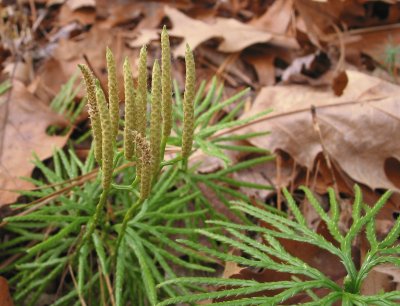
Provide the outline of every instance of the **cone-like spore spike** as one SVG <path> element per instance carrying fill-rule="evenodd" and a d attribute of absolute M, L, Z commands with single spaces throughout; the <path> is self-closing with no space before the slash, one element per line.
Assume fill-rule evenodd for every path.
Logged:
<path fill-rule="evenodd" d="M 119 103 L 118 90 L 116 74 L 116 66 L 114 57 L 112 52 L 107 46 L 106 52 L 106 56 L 108 75 L 108 85 L 109 109 L 112 128 L 113 137 L 115 138 L 118 132 L 119 118 Z"/>
<path fill-rule="evenodd" d="M 125 116 L 124 139 L 124 152 L 126 160 L 131 160 L 134 154 L 135 140 L 132 132 L 136 130 L 136 122 L 137 112 L 135 108 L 135 98 L 134 85 L 132 73 L 131 69 L 130 64 L 126 57 L 123 67 L 124 79 L 125 103 Z"/>
<path fill-rule="evenodd" d="M 98 111 L 96 99 L 96 92 L 95 79 L 93 74 L 89 67 L 85 65 L 78 65 L 82 73 L 84 80 L 86 88 L 87 94 L 87 102 L 89 115 L 91 120 L 94 145 L 94 152 L 96 161 L 101 165 L 102 155 L 102 131 L 99 111 Z"/>
<path fill-rule="evenodd" d="M 161 135 L 162 131 L 161 116 L 161 100 L 162 96 L 161 85 L 161 74 L 160 67 L 157 60 L 155 60 L 153 68 L 152 79 L 152 87 L 151 110 L 150 135 L 150 143 L 151 153 L 154 165 L 153 174 L 156 175 L 158 171 L 161 157 Z"/>
<path fill-rule="evenodd" d="M 164 25 L 161 35 L 161 55 L 162 77 L 162 102 L 163 136 L 166 140 L 170 134 L 172 127 L 172 95 L 171 68 L 171 64 L 170 45 L 169 38 L 166 27 Z"/>
<path fill-rule="evenodd" d="M 139 70 L 138 79 L 138 86 L 137 90 L 139 94 L 136 95 L 137 107 L 138 114 L 137 121 L 137 131 L 143 136 L 145 136 L 146 130 L 146 126 L 147 118 L 146 120 L 147 108 L 147 76 L 148 78 L 147 69 L 147 53 L 146 46 L 143 46 L 140 52 L 139 59 L 139 63 L 138 72 Z"/>
<path fill-rule="evenodd" d="M 136 140 L 135 139 L 137 149 L 140 153 L 141 169 L 140 194 L 140 198 L 143 200 L 147 198 L 151 190 L 153 161 L 152 160 L 151 151 L 150 146 L 147 140 L 138 132 L 134 131 L 133 134 Z"/>
<path fill-rule="evenodd" d="M 102 181 L 103 189 L 108 190 L 110 186 L 112 177 L 113 169 L 113 163 L 114 145 L 110 115 L 109 110 L 107 106 L 106 99 L 103 91 L 98 80 L 96 80 L 96 96 L 97 106 L 99 110 L 102 129 Z"/>
<path fill-rule="evenodd" d="M 186 67 L 186 73 L 185 88 L 183 106 L 184 117 L 183 120 L 182 150 L 182 155 L 183 159 L 187 159 L 191 153 L 193 140 L 194 128 L 194 109 L 195 85 L 195 65 L 194 61 L 193 54 L 188 45 L 186 45 L 185 59 Z"/>

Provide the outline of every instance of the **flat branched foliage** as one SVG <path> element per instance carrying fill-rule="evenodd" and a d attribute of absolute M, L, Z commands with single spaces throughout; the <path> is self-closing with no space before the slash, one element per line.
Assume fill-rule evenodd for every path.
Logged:
<path fill-rule="evenodd" d="M 398 219 L 392 229 L 382 241 L 377 241 L 375 229 L 375 217 L 390 197 L 391 192 L 386 192 L 374 206 L 370 207 L 363 203 L 360 188 L 356 185 L 355 190 L 356 194 L 352 212 L 353 222 L 350 228 L 346 234 L 341 233 L 338 226 L 339 216 L 339 207 L 333 190 L 329 190 L 330 200 L 330 214 L 326 213 L 308 188 L 303 188 L 307 198 L 318 214 L 327 225 L 328 230 L 339 246 L 335 246 L 319 234 L 308 228 L 304 217 L 289 192 L 284 190 L 288 205 L 294 216 L 293 221 L 283 216 L 240 202 L 235 202 L 232 208 L 271 226 L 271 229 L 257 225 L 240 225 L 232 222 L 216 221 L 211 221 L 207 223 L 221 226 L 229 233 L 230 237 L 207 230 L 196 230 L 196 232 L 222 244 L 242 251 L 242 256 L 234 255 L 187 240 L 180 241 L 185 245 L 217 259 L 236 263 L 244 267 L 273 270 L 279 272 L 285 272 L 293 275 L 293 280 L 261 283 L 254 280 L 227 279 L 211 277 L 187 277 L 166 281 L 158 286 L 177 284 L 192 284 L 216 286 L 230 289 L 222 289 L 214 292 L 186 295 L 166 300 L 157 305 L 174 305 L 185 302 L 191 303 L 209 299 L 226 298 L 230 301 L 212 303 L 212 305 L 278 305 L 299 294 L 308 294 L 312 301 L 302 305 L 331 305 L 337 301 L 341 301 L 343 305 L 398 305 L 400 298 L 400 291 L 384 292 L 369 296 L 362 296 L 360 287 L 370 271 L 378 265 L 389 263 L 400 267 L 400 259 L 397 255 L 400 251 L 400 246 L 396 243 L 400 230 L 400 219 Z M 287 252 L 278 239 L 282 238 L 314 245 L 338 257 L 343 264 L 347 272 L 343 286 L 339 285 L 323 273 Z M 362 234 L 365 230 L 370 247 L 361 267 L 357 269 L 352 259 L 352 245 L 358 235 Z M 278 294 L 262 297 L 245 297 L 266 290 L 281 290 Z M 328 293 L 322 297 L 318 297 L 312 290 L 321 288 L 327 289 Z M 260 242 L 245 234 L 256 233 L 262 236 L 266 243 Z"/>

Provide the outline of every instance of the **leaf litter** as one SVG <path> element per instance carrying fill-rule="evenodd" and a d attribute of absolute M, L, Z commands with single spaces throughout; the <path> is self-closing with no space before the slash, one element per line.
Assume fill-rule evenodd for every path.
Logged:
<path fill-rule="evenodd" d="M 126 55 L 134 62 L 140 45 L 148 43 L 150 57 L 157 57 L 157 42 L 162 24 L 167 24 L 173 41 L 173 62 L 178 72 L 174 77 L 181 87 L 184 70 L 181 60 L 185 44 L 189 43 L 198 56 L 199 75 L 207 81 L 215 74 L 225 83 L 224 96 L 250 85 L 253 99 L 243 117 L 271 108 L 273 112 L 255 124 L 247 124 L 239 130 L 219 131 L 227 134 L 266 130 L 271 134 L 247 140 L 249 144 L 275 152 L 277 161 L 234 174 L 234 178 L 272 186 L 273 190 L 240 189 L 240 191 L 285 210 L 280 189 L 286 187 L 295 192 L 299 185 L 305 184 L 318 193 L 322 202 L 326 200 L 326 188 L 335 185 L 342 196 L 342 228 L 346 228 L 351 217 L 346 209 L 351 201 L 353 183 L 361 184 L 367 204 L 375 202 L 382 189 L 400 190 L 400 150 L 396 135 L 399 128 L 399 90 L 398 83 L 400 28 L 400 5 L 395 1 L 337 1 L 289 0 L 260 2 L 254 1 L 207 1 L 195 4 L 188 1 L 168 1 L 142 2 L 78 0 L 70 1 L 34 0 L 17 5 L 4 5 L 9 12 L 0 26 L 2 41 L 0 48 L 1 80 L 11 79 L 13 87 L 8 98 L 3 94 L 1 107 L 9 110 L 2 113 L 2 148 L 0 178 L 0 205 L 17 201 L 16 189 L 29 189 L 32 185 L 19 177 L 31 175 L 34 166 L 31 162 L 34 151 L 41 161 L 51 156 L 53 148 L 64 146 L 69 136 L 50 136 L 45 132 L 51 124 L 67 124 L 66 119 L 50 110 L 48 106 L 61 87 L 76 71 L 76 64 L 87 60 L 101 81 L 105 83 L 104 51 L 107 45 L 113 47 L 119 64 Z M 384 266 L 373 271 L 375 279 L 367 282 L 364 293 L 373 293 L 378 289 L 399 286 L 398 270 Z M 386 234 L 393 224 L 394 216 L 400 209 L 400 199 L 396 194 L 377 219 L 377 233 Z M 226 266 L 224 277 L 252 277 L 269 279 L 279 277 L 267 271 L 248 271 L 243 267 Z M 301 246 L 305 262 L 328 266 L 329 255 Z M 323 233 L 323 225 L 300 195 L 300 206 L 308 221 Z M 221 164 L 199 152 L 196 158 L 205 160 L 203 170 L 209 173 L 221 168 Z M 362 259 L 364 246 L 360 243 L 354 246 Z M 326 272 L 331 276 L 340 271 L 339 267 Z M 293 252 L 297 252 L 300 246 L 286 245 Z M 242 155 L 233 158 L 237 161 L 247 158 Z M 221 115 L 229 114 L 229 109 L 223 109 Z M 0 299 L 7 296 L 1 290 Z M 7 26 L 15 32 L 7 32 Z"/>

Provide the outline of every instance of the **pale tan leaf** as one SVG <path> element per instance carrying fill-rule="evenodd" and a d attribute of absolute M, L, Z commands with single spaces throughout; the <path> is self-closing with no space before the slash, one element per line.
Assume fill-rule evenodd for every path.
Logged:
<path fill-rule="evenodd" d="M 400 268 L 392 264 L 384 264 L 386 265 L 381 265 L 374 268 L 376 271 L 389 275 L 393 278 L 393 282 L 400 283 Z"/>
<path fill-rule="evenodd" d="M 285 34 L 289 25 L 293 12 L 293 0 L 282 0 L 278 1 L 275 1 L 262 16 L 261 16 L 250 23 L 258 28 L 262 29 L 278 34 Z"/>
<path fill-rule="evenodd" d="M 394 290 L 398 290 L 400 286 L 400 269 L 392 264 L 385 264 L 373 268 L 369 274 L 368 272 L 367 278 L 364 280 L 361 292 L 364 295 L 371 295 L 376 294 L 382 291 L 389 292 Z"/>
<path fill-rule="evenodd" d="M 95 7 L 96 5 L 96 1 L 94 0 L 69 0 L 65 3 L 70 7 L 71 10 L 76 10 L 85 7 Z"/>
<path fill-rule="evenodd" d="M 0 306 L 12 306 L 14 305 L 9 291 L 9 288 L 7 280 L 3 277 L 0 276 Z"/>
<path fill-rule="evenodd" d="M 244 132 L 253 132 L 263 130 L 271 130 L 271 135 L 251 139 L 250 142 L 257 146 L 274 151 L 280 149 L 287 152 L 300 164 L 311 168 L 318 153 L 322 152 L 321 141 L 313 126 L 311 110 L 312 105 L 316 106 L 317 121 L 321 131 L 323 144 L 329 156 L 354 180 L 367 185 L 374 189 L 378 188 L 399 189 L 398 174 L 385 171 L 385 162 L 390 159 L 400 160 L 400 141 L 396 134 L 400 129 L 400 87 L 362 73 L 353 71 L 347 71 L 348 84 L 344 91 L 342 96 L 338 97 L 325 88 L 318 89 L 314 87 L 293 85 L 286 86 L 264 87 L 258 96 L 251 110 L 244 116 L 249 116 L 269 108 L 274 111 L 259 123 L 248 126 Z"/>
<path fill-rule="evenodd" d="M 66 123 L 60 116 L 55 114 L 45 105 L 31 94 L 21 82 L 14 81 L 10 98 L 7 103 L 7 94 L 3 94 L 0 98 L 1 112 L 1 122 L 6 122 L 2 131 L 2 153 L 0 161 L 0 205 L 14 202 L 18 198 L 18 193 L 9 190 L 24 189 L 32 187 L 31 183 L 21 180 L 21 176 L 29 177 L 34 167 L 32 161 L 33 157 L 32 155 L 34 151 L 40 159 L 45 159 L 51 156 L 54 149 L 62 147 L 65 143 L 68 136 L 50 136 L 46 134 L 46 129 L 51 125 L 65 125 Z"/>
<path fill-rule="evenodd" d="M 293 38 L 281 36 L 277 37 L 270 33 L 256 28 L 255 26 L 243 23 L 233 18 L 216 18 L 215 22 L 211 24 L 190 18 L 175 8 L 165 7 L 165 13 L 171 20 L 173 27 L 169 32 L 171 36 L 183 37 L 184 41 L 174 50 L 174 56 L 183 56 L 186 42 L 194 49 L 203 42 L 213 38 L 221 38 L 222 41 L 218 48 L 219 51 L 226 52 L 235 52 L 240 51 L 247 47 L 256 43 L 262 43 L 269 42 L 273 39 L 276 39 L 277 43 L 286 45 L 287 47 L 296 48 L 297 44 Z"/>
<path fill-rule="evenodd" d="M 141 29 L 143 30 L 139 30 L 139 34 L 137 38 L 132 41 L 128 43 L 129 47 L 135 48 L 139 48 L 144 45 L 145 45 L 151 41 L 160 39 L 159 38 L 159 34 L 158 32 L 153 30 L 154 29 Z"/>

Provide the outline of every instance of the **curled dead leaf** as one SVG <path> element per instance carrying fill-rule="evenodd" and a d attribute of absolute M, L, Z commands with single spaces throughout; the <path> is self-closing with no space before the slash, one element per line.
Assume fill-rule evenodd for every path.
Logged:
<path fill-rule="evenodd" d="M 264 43 L 268 42 L 276 45 L 283 46 L 294 49 L 298 47 L 298 45 L 294 38 L 283 35 L 277 35 L 258 28 L 252 25 L 243 23 L 233 18 L 225 18 L 217 17 L 214 23 L 209 23 L 191 18 L 174 8 L 166 6 L 165 12 L 172 22 L 173 27 L 169 32 L 170 36 L 184 37 L 184 41 L 174 50 L 175 57 L 183 57 L 185 53 L 185 45 L 189 44 L 193 50 L 202 43 L 212 38 L 221 38 L 222 40 L 218 48 L 219 51 L 226 52 L 238 52 L 251 45 L 258 43 Z M 147 37 L 139 37 L 136 39 L 144 43 L 146 38 L 151 40 L 153 36 L 148 31 L 141 33 Z M 157 32 L 159 30 L 155 29 L 151 31 Z M 137 45 L 135 41 L 130 44 Z"/>
<path fill-rule="evenodd" d="M 33 151 L 37 155 L 39 159 L 45 159 L 51 156 L 53 149 L 62 147 L 65 143 L 68 136 L 50 136 L 46 134 L 47 128 L 51 125 L 58 125 L 65 126 L 66 122 L 62 117 L 54 113 L 45 105 L 30 93 L 22 83 L 15 81 L 9 99 L 6 94 L 0 97 L 1 117 L 0 121 L 5 123 L 1 131 L 2 135 L 0 166 L 0 206 L 5 204 L 14 202 L 18 198 L 18 193 L 14 191 L 32 187 L 31 183 L 21 179 L 21 177 L 28 177 L 35 166 L 31 163 Z"/>
<path fill-rule="evenodd" d="M 6 279 L 0 276 L 0 306 L 14 306 L 9 290 L 8 283 Z"/>
<path fill-rule="evenodd" d="M 311 169 L 316 157 L 322 150 L 321 137 L 314 131 L 311 112 L 311 105 L 315 105 L 317 120 L 321 130 L 322 141 L 328 155 L 354 180 L 367 185 L 374 189 L 379 188 L 399 190 L 399 174 L 385 171 L 385 164 L 388 159 L 400 160 L 400 142 L 395 136 L 400 127 L 400 119 L 398 115 L 400 111 L 400 87 L 362 73 L 353 71 L 347 71 L 348 84 L 341 97 L 336 97 L 332 92 L 312 87 L 294 85 L 284 86 L 266 87 L 262 89 L 250 111 L 244 116 L 250 116 L 269 108 L 273 109 L 272 113 L 245 128 L 243 132 L 248 133 L 263 130 L 271 130 L 271 136 L 254 138 L 249 141 L 255 145 L 273 151 L 280 149 L 289 153 L 298 163 Z"/>

